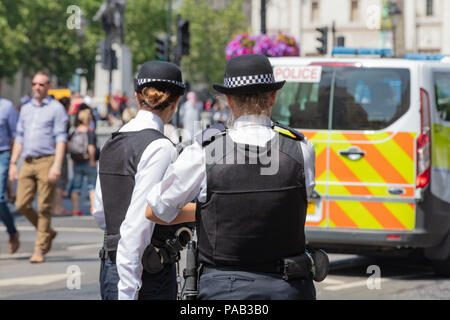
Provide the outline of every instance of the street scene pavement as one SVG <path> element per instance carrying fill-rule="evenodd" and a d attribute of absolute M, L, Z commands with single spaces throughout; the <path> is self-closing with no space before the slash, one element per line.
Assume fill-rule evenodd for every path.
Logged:
<path fill-rule="evenodd" d="M 120 295 L 116 296 L 115 268 L 104 268 L 103 284 L 114 289 L 103 300 L 134 298 L 136 281 L 143 280 L 139 300 L 174 299 L 173 277 L 147 275 L 171 262 L 170 243 L 165 231 L 152 231 L 152 245 L 145 248 L 143 276 L 135 248 L 142 248 L 149 223 L 196 221 L 202 254 L 197 260 L 205 267 L 202 281 L 204 300 L 225 299 L 245 300 L 255 295 L 274 300 L 315 298 L 312 290 L 289 282 L 321 274 L 321 256 L 302 252 L 304 247 L 329 250 L 330 272 L 323 282 L 315 283 L 317 300 L 450 300 L 450 0 L 444 0 L 96 0 L 0 0 L 0 232 L 0 300 L 101 300 L 99 279 L 101 263 L 99 255 L 105 236 L 92 217 L 106 215 L 109 250 L 115 249 L 120 238 L 123 250 L 109 252 L 122 276 Z M 183 271 L 193 256 L 183 251 L 177 265 L 179 294 L 184 286 Z M 258 271 L 278 272 L 283 262 L 283 280 Z M 238 279 L 239 271 L 252 273 L 252 278 Z M 170 283 L 170 295 L 163 295 L 164 283 Z M 31 200 L 34 208 L 41 207 L 38 217 L 30 208 Z M 49 224 L 50 205 L 55 212 Z M 222 288 L 224 277 L 232 283 Z M 154 130 L 171 140 L 169 144 Z"/>
<path fill-rule="evenodd" d="M 53 225 L 58 234 L 44 264 L 30 264 L 28 260 L 32 253 L 36 232 L 26 219 L 21 216 L 16 216 L 16 221 L 21 237 L 21 246 L 18 252 L 12 256 L 7 253 L 7 235 L 3 226 L 0 227 L 0 299 L 31 300 L 100 300 L 99 281 L 100 260 L 97 256 L 103 240 L 103 231 L 98 228 L 91 216 L 73 217 L 53 217 Z M 324 282 L 316 284 L 317 300 L 450 300 L 450 280 L 435 276 L 429 263 L 424 261 L 387 258 L 381 259 L 373 259 L 352 255 L 330 254 L 331 272 Z M 181 273 L 184 266 L 185 250 L 183 251 L 180 266 Z M 84 206 L 88 205 L 87 197 L 83 199 Z"/>

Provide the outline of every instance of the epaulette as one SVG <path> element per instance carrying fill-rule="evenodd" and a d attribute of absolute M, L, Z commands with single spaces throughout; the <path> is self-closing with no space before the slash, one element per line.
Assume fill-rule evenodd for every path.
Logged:
<path fill-rule="evenodd" d="M 274 122 L 272 125 L 272 129 L 278 132 L 283 135 L 299 141 L 303 141 L 305 139 L 304 135 L 300 132 L 286 125 L 278 123 L 279 122 Z"/>
<path fill-rule="evenodd" d="M 205 147 L 215 140 L 216 136 L 219 135 L 223 134 L 226 132 L 226 128 L 223 124 L 219 123 L 216 123 L 208 128 L 204 130 L 203 130 L 201 134 L 197 135 L 196 139 L 199 144 L 203 147 Z"/>

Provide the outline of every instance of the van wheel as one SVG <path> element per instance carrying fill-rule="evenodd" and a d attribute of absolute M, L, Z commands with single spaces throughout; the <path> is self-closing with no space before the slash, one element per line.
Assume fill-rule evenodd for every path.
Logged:
<path fill-rule="evenodd" d="M 444 260 L 431 260 L 433 268 L 436 275 L 447 277 L 450 277 L 450 257 L 446 257 L 448 258 Z"/>

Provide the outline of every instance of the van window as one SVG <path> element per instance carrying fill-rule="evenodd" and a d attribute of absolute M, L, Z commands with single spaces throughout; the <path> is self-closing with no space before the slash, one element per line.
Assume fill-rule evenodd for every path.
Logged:
<path fill-rule="evenodd" d="M 331 81 L 333 72 L 332 68 L 323 68 L 320 83 L 299 83 L 287 82 L 281 91 L 279 91 L 276 104 L 272 110 L 272 118 L 276 121 L 290 126 L 294 128 L 311 129 L 328 129 L 329 110 Z"/>
<path fill-rule="evenodd" d="M 435 85 L 435 89 L 436 101 L 438 112 L 442 120 L 446 121 L 450 121 L 450 73 L 434 73 Z"/>
<path fill-rule="evenodd" d="M 408 69 L 329 67 L 323 67 L 321 83 L 287 83 L 279 93 L 277 103 L 273 109 L 272 116 L 275 121 L 279 121 L 292 127 L 302 129 L 362 130 L 380 130 L 389 126 L 406 113 L 410 106 L 410 74 Z M 334 75 L 334 93 L 332 101 L 332 121 L 329 129 L 330 98 L 331 84 Z"/>
<path fill-rule="evenodd" d="M 387 127 L 404 115 L 409 108 L 410 104 L 410 78 L 409 71 L 404 69 L 359 68 L 340 68 L 336 74 L 333 113 L 332 130 L 379 130 Z"/>

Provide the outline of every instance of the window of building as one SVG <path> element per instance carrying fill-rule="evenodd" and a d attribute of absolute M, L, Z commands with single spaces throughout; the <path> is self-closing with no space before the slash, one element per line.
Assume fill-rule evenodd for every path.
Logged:
<path fill-rule="evenodd" d="M 434 1 L 432 0 L 426 0 L 426 15 L 429 16 L 433 16 L 434 14 Z"/>
<path fill-rule="evenodd" d="M 318 0 L 314 0 L 312 1 L 311 10 L 311 20 L 314 21 L 318 21 L 319 19 L 319 2 Z"/>
<path fill-rule="evenodd" d="M 350 20 L 353 21 L 357 21 L 359 17 L 359 0 L 351 0 L 351 5 Z"/>

